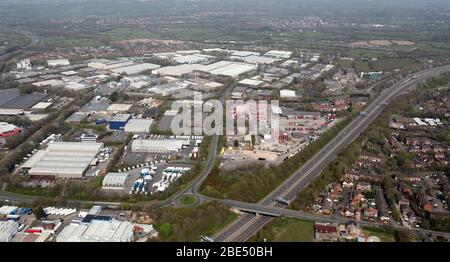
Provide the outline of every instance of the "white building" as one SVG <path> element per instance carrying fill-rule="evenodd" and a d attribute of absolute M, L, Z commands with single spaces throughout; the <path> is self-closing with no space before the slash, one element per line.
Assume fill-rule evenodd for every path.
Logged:
<path fill-rule="evenodd" d="M 288 51 L 272 50 L 263 55 L 267 57 L 272 57 L 277 58 L 286 59 L 290 58 L 293 52 Z"/>
<path fill-rule="evenodd" d="M 159 68 L 160 68 L 160 66 L 155 64 L 147 63 L 144 63 L 140 64 L 130 65 L 128 66 L 115 68 L 111 70 L 114 73 L 120 74 L 124 73 L 128 75 L 133 75 L 142 73 L 149 70 L 153 70 Z"/>
<path fill-rule="evenodd" d="M 79 179 L 83 177 L 85 172 L 88 168 L 95 157 L 103 146 L 103 143 L 92 143 L 70 142 L 53 142 L 44 150 L 39 150 L 22 165 L 22 169 L 28 170 L 29 175 L 33 178 L 47 177 L 60 178 L 75 178 Z"/>
<path fill-rule="evenodd" d="M 157 75 L 163 76 L 167 76 L 180 77 L 186 74 L 190 74 L 196 70 L 201 70 L 204 66 L 205 65 L 197 64 L 181 64 L 183 65 L 173 66 L 169 66 L 165 67 L 155 70 L 152 71 L 152 74 Z"/>
<path fill-rule="evenodd" d="M 183 64 L 188 64 L 205 63 L 209 61 L 209 60 L 213 58 L 213 56 L 206 55 L 202 54 L 192 54 L 194 55 L 178 56 L 173 58 L 173 59 L 176 63 Z"/>
<path fill-rule="evenodd" d="M 132 152 L 139 153 L 167 153 L 178 152 L 182 149 L 184 141 L 182 140 L 173 140 L 165 139 L 161 140 L 147 139 L 137 139 L 132 142 L 131 148 Z"/>
<path fill-rule="evenodd" d="M 281 91 L 280 89 L 280 98 L 295 98 L 296 96 L 296 92 L 293 90 L 286 89 L 282 89 Z"/>
<path fill-rule="evenodd" d="M 253 64 L 272 64 L 280 60 L 275 58 L 269 57 L 252 55 L 250 56 L 241 57 L 237 56 L 230 56 L 230 59 L 233 60 L 237 60 L 248 63 Z"/>
<path fill-rule="evenodd" d="M 56 60 L 48 60 L 47 63 L 49 67 L 51 67 L 66 66 L 70 65 L 70 64 L 69 60 L 65 59 L 58 59 Z"/>
<path fill-rule="evenodd" d="M 125 132 L 132 133 L 150 133 L 150 128 L 153 123 L 153 120 L 149 119 L 132 119 L 128 121 L 129 122 L 125 125 L 124 130 Z"/>
<path fill-rule="evenodd" d="M 17 63 L 16 68 L 19 70 L 27 71 L 32 69 L 32 65 L 31 64 L 30 59 L 25 59 L 21 60 Z"/>
<path fill-rule="evenodd" d="M 17 222 L 11 221 L 0 221 L 0 242 L 10 242 L 14 236 L 18 233 L 18 229 L 19 225 Z"/>
<path fill-rule="evenodd" d="M 108 173 L 104 178 L 102 182 L 102 188 L 105 189 L 115 189 L 120 190 L 124 189 L 124 188 L 129 177 L 129 173 Z"/>
<path fill-rule="evenodd" d="M 198 70 L 202 72 L 208 73 L 212 75 L 225 76 L 229 76 L 235 78 L 243 74 L 254 71 L 258 68 L 257 65 L 243 63 L 237 62 L 225 61 L 221 61 L 219 62 L 202 67 L 204 68 L 198 69 Z"/>
<path fill-rule="evenodd" d="M 238 82 L 239 84 L 248 86 L 253 87 L 257 87 L 265 83 L 264 82 L 264 81 L 252 79 L 244 79 Z"/>
<path fill-rule="evenodd" d="M 56 238 L 56 242 L 132 242 L 134 224 L 127 222 L 122 222 L 114 219 L 110 221 L 103 221 L 97 220 L 90 223 L 86 223 L 76 224 L 73 223 L 63 228 Z"/>

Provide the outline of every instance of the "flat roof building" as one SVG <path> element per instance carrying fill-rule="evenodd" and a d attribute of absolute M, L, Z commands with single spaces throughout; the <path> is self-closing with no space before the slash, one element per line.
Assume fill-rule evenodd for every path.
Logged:
<path fill-rule="evenodd" d="M 129 122 L 125 125 L 124 130 L 125 132 L 134 133 L 150 133 L 150 128 L 153 123 L 153 120 L 149 119 L 132 119 L 128 121 Z"/>
<path fill-rule="evenodd" d="M 22 165 L 22 169 L 27 169 L 31 178 L 76 178 L 78 179 L 83 177 L 90 164 L 103 146 L 103 143 L 92 143 L 70 142 L 56 142 L 49 144 L 46 150 L 40 150 L 33 155 L 27 162 Z"/>
<path fill-rule="evenodd" d="M 196 70 L 201 70 L 204 66 L 205 65 L 197 64 L 183 64 L 181 65 L 173 66 L 169 66 L 158 69 L 152 71 L 152 74 L 157 75 L 163 76 L 167 76 L 180 77 L 186 74 L 190 74 Z"/>
<path fill-rule="evenodd" d="M 199 71 L 207 73 L 214 75 L 223 76 L 229 76 L 235 78 L 243 74 L 254 71 L 257 69 L 257 65 L 243 63 L 237 62 L 225 61 L 221 61 L 219 62 L 205 66 L 202 68 L 197 70 Z"/>
<path fill-rule="evenodd" d="M 263 55 L 265 56 L 268 57 L 282 58 L 286 59 L 290 58 L 293 52 L 288 51 L 272 50 Z"/>
<path fill-rule="evenodd" d="M 142 64 L 129 65 L 129 66 L 115 68 L 111 70 L 114 73 L 120 74 L 122 73 L 126 73 L 127 75 L 131 75 L 138 74 L 142 73 L 148 70 L 153 70 L 159 68 L 160 68 L 160 66 L 155 64 L 146 63 L 142 63 Z"/>
<path fill-rule="evenodd" d="M 139 153 L 167 153 L 178 152 L 182 149 L 184 141 L 182 140 L 173 140 L 165 139 L 161 140 L 149 139 L 137 139 L 132 142 L 131 148 L 132 152 Z"/>
<path fill-rule="evenodd" d="M 102 188 L 105 189 L 117 189 L 119 190 L 124 189 L 126 183 L 129 177 L 129 174 L 127 173 L 108 173 L 104 178 L 102 182 Z"/>
<path fill-rule="evenodd" d="M 131 118 L 131 114 L 115 114 L 110 121 L 109 126 L 110 129 L 115 130 L 123 130 L 125 126 Z"/>
<path fill-rule="evenodd" d="M 69 60 L 65 59 L 57 59 L 55 60 L 48 60 L 47 62 L 48 66 L 53 67 L 62 66 L 66 66 L 70 65 L 70 64 Z"/>

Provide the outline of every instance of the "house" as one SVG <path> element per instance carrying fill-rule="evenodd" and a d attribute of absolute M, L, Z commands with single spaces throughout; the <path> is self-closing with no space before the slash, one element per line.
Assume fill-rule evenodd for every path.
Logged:
<path fill-rule="evenodd" d="M 332 225 L 323 223 L 317 223 L 314 225 L 315 239 L 319 241 L 337 241 L 339 236 L 338 232 L 337 231 L 337 226 Z"/>
<path fill-rule="evenodd" d="M 364 218 L 368 220 L 373 220 L 377 219 L 378 215 L 378 209 L 374 208 L 368 208 L 364 210 Z"/>
<path fill-rule="evenodd" d="M 433 208 L 433 206 L 431 202 L 431 197 L 426 194 L 422 189 L 421 192 L 418 193 L 418 197 L 419 203 L 422 209 L 426 211 L 427 212 L 432 212 Z"/>
<path fill-rule="evenodd" d="M 364 192 L 365 191 L 370 191 L 371 189 L 371 184 L 366 182 L 359 182 L 358 184 L 357 182 L 356 190 L 360 190 Z"/>
<path fill-rule="evenodd" d="M 376 203 L 378 208 L 380 220 L 383 223 L 388 223 L 390 219 L 389 212 L 389 207 L 384 195 L 383 191 L 379 186 L 376 190 Z"/>

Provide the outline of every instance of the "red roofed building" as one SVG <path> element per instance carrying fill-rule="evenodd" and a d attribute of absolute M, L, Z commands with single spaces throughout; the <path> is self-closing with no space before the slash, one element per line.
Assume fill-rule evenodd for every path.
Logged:
<path fill-rule="evenodd" d="M 4 122 L 0 122 L 0 137 L 6 138 L 9 137 L 19 134 L 22 130 L 14 125 Z"/>

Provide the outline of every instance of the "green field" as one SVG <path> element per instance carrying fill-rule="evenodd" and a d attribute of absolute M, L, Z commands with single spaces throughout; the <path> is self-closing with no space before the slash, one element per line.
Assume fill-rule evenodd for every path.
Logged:
<path fill-rule="evenodd" d="M 379 70 L 382 71 L 390 71 L 396 69 L 402 69 L 412 67 L 417 65 L 417 64 L 414 60 L 406 58 L 388 58 L 384 59 L 381 59 L 377 61 L 373 62 L 373 69 L 377 71 Z"/>
<path fill-rule="evenodd" d="M 314 236 L 314 222 L 306 221 L 298 219 L 290 218 L 276 218 L 267 225 L 260 233 L 260 237 L 265 238 L 270 242 L 313 242 L 315 237 Z"/>
<path fill-rule="evenodd" d="M 338 65 L 343 68 L 355 68 L 358 72 L 379 71 L 391 71 L 395 69 L 403 69 L 412 67 L 418 65 L 414 60 L 406 58 L 384 58 L 374 62 L 370 62 L 355 60 L 356 61 L 342 60 L 338 60 Z"/>
<path fill-rule="evenodd" d="M 380 238 L 382 242 L 395 242 L 394 236 L 393 233 L 389 232 L 385 232 L 377 230 L 371 229 L 367 229 L 367 228 L 362 230 L 367 237 L 370 236 L 376 236 Z"/>
<path fill-rule="evenodd" d="M 89 46 L 93 46 L 93 47 L 101 45 L 100 41 L 98 39 L 92 38 L 82 38 L 72 37 L 54 36 L 51 36 L 47 37 L 43 37 L 42 41 L 46 46 L 55 47 L 72 47 L 79 46 L 77 47 Z"/>
<path fill-rule="evenodd" d="M 354 60 L 356 61 L 344 60 L 339 60 L 338 63 L 339 66 L 346 69 L 350 68 L 354 68 L 356 71 L 361 72 L 365 72 L 370 71 L 369 63 L 364 61 L 360 61 Z"/>
<path fill-rule="evenodd" d="M 101 35 L 104 36 L 108 37 L 112 40 L 114 41 L 130 39 L 144 39 L 159 38 L 162 36 L 159 34 L 146 29 L 134 28 L 117 28 L 108 31 L 102 32 Z"/>

